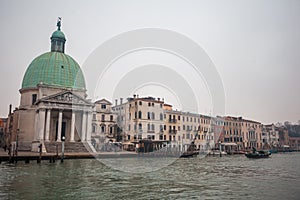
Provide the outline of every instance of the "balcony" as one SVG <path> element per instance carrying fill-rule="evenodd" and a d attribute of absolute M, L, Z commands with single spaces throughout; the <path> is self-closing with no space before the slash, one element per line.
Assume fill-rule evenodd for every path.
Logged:
<path fill-rule="evenodd" d="M 177 121 L 177 119 L 169 119 L 169 123 L 176 123 Z"/>
<path fill-rule="evenodd" d="M 176 134 L 177 132 L 177 130 L 169 130 L 169 134 Z"/>

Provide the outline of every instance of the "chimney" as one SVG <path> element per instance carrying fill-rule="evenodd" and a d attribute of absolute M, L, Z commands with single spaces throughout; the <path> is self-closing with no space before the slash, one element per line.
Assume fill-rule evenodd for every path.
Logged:
<path fill-rule="evenodd" d="M 118 99 L 115 99 L 115 106 L 119 105 L 118 104 Z"/>
<path fill-rule="evenodd" d="M 137 98 L 139 98 L 139 95 L 137 93 Z"/>
<path fill-rule="evenodd" d="M 160 101 L 160 98 L 158 98 L 158 101 Z"/>
<path fill-rule="evenodd" d="M 123 98 L 120 98 L 120 103 L 122 106 L 123 102 Z"/>
<path fill-rule="evenodd" d="M 136 98 L 136 94 L 134 94 L 133 97 Z"/>
<path fill-rule="evenodd" d="M 9 115 L 11 115 L 12 111 L 12 104 L 10 104 L 9 107 Z"/>

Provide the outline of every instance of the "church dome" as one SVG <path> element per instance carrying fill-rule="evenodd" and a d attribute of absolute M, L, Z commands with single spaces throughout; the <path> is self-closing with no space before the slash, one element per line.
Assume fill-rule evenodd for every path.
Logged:
<path fill-rule="evenodd" d="M 64 33 L 60 30 L 57 30 L 53 32 L 51 38 L 51 39 L 54 38 L 59 38 L 65 40 L 66 40 Z"/>
<path fill-rule="evenodd" d="M 85 90 L 85 82 L 84 77 L 79 65 L 73 58 L 69 56 L 64 53 L 64 49 L 66 40 L 64 33 L 60 30 L 61 24 L 61 19 L 59 18 L 57 24 L 58 30 L 54 31 L 51 37 L 51 52 L 44 53 L 33 60 L 27 69 L 24 76 L 22 84 L 22 89 L 35 87 L 40 83 L 51 86 L 66 88 L 81 89 Z"/>
<path fill-rule="evenodd" d="M 71 57 L 63 53 L 59 52 L 48 52 L 39 56 L 33 60 L 27 69 L 24 76 L 22 84 L 22 89 L 36 87 L 40 83 L 47 85 L 66 88 L 85 89 L 85 83 L 84 76 L 77 62 Z"/>

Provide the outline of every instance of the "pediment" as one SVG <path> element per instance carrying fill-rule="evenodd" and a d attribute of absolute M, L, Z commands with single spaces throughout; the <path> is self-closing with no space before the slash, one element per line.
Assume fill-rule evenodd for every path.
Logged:
<path fill-rule="evenodd" d="M 96 100 L 95 104 L 102 104 L 111 105 L 113 104 L 109 101 L 105 99 L 102 99 L 97 101 Z"/>
<path fill-rule="evenodd" d="M 87 100 L 69 91 L 65 92 L 63 92 L 49 96 L 48 96 L 39 100 L 42 102 L 61 103 L 76 104 L 88 104 L 90 105 L 92 103 Z"/>

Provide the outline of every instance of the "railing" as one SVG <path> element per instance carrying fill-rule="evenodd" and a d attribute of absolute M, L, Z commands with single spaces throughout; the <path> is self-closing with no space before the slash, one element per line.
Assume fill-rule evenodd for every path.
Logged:
<path fill-rule="evenodd" d="M 169 123 L 176 123 L 177 121 L 177 119 L 169 119 Z"/>
<path fill-rule="evenodd" d="M 177 132 L 177 130 L 169 130 L 169 133 L 172 134 L 176 134 Z"/>

